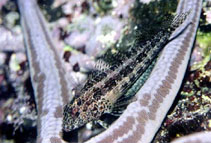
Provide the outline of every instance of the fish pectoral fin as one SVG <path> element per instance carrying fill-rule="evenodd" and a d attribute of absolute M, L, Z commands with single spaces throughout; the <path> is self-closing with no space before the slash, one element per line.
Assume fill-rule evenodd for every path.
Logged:
<path fill-rule="evenodd" d="M 137 100 L 136 97 L 137 96 L 127 96 L 129 97 L 126 96 L 122 96 L 122 98 L 121 96 L 113 106 L 115 108 L 126 106 L 131 103 Z"/>
<path fill-rule="evenodd" d="M 112 111 L 108 114 L 115 116 L 120 116 L 122 114 L 129 104 L 135 101 L 136 101 L 136 97 L 135 96 L 133 97 L 127 97 L 121 98 L 120 100 L 116 100 L 118 101 L 113 105 Z"/>

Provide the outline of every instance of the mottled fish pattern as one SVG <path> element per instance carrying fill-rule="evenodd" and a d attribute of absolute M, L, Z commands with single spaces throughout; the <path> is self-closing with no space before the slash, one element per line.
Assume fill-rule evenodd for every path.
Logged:
<path fill-rule="evenodd" d="M 190 12 L 186 12 L 176 16 L 172 21 L 170 25 L 167 29 L 162 30 L 150 40 L 145 42 L 145 44 L 138 46 L 133 46 L 127 50 L 125 59 L 118 64 L 114 65 L 110 65 L 106 63 L 102 60 L 97 61 L 96 68 L 98 69 L 90 75 L 82 88 L 76 94 L 73 100 L 69 104 L 65 105 L 64 109 L 63 118 L 63 131 L 70 131 L 78 128 L 82 126 L 91 121 L 98 120 L 103 114 L 108 113 L 112 113 L 114 106 L 117 102 L 124 94 L 136 81 L 144 72 L 148 68 L 155 58 L 157 58 L 159 54 L 162 50 L 165 45 L 169 42 L 172 32 L 183 23 L 189 13 Z"/>

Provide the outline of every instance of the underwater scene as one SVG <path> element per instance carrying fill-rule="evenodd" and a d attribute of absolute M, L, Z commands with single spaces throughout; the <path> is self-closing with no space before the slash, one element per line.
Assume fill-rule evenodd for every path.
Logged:
<path fill-rule="evenodd" d="M 211 143 L 211 1 L 207 0 L 73 0 L 0 0 L 0 143 L 171 143 L 185 143 L 189 142 L 198 143 Z"/>

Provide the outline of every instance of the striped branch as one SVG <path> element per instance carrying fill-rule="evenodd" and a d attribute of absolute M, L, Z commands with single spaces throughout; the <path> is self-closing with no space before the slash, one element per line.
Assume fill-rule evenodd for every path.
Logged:
<path fill-rule="evenodd" d="M 62 116 L 63 106 L 69 100 L 68 93 L 68 85 L 66 80 L 65 73 L 64 69 L 57 53 L 46 26 L 46 23 L 43 16 L 40 11 L 39 7 L 37 5 L 35 0 L 19 0 L 18 3 L 19 9 L 21 13 L 22 27 L 24 34 L 24 38 L 26 45 L 27 52 L 30 68 L 31 79 L 34 91 L 37 104 L 38 117 L 37 122 L 37 128 L 38 132 L 37 143 L 61 143 L 65 142 L 60 138 L 60 133 L 62 129 Z"/>

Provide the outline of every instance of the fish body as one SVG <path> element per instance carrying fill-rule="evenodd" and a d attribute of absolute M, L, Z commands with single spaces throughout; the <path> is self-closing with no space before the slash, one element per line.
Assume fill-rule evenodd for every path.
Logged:
<path fill-rule="evenodd" d="M 139 46 L 133 46 L 127 50 L 126 54 L 126 58 L 118 65 L 108 65 L 102 61 L 98 62 L 98 70 L 92 73 L 90 77 L 87 80 L 84 86 L 69 104 L 65 105 L 64 109 L 63 118 L 63 129 L 66 131 L 70 131 L 78 128 L 82 126 L 91 121 L 99 120 L 102 115 L 106 113 L 111 113 L 114 107 L 117 102 L 124 94 L 137 80 L 140 77 L 162 50 L 165 45 L 169 42 L 172 32 L 183 23 L 189 13 L 188 11 L 187 13 L 183 13 L 175 17 L 172 22 L 168 29 L 163 29 L 156 35 L 150 40 Z"/>

